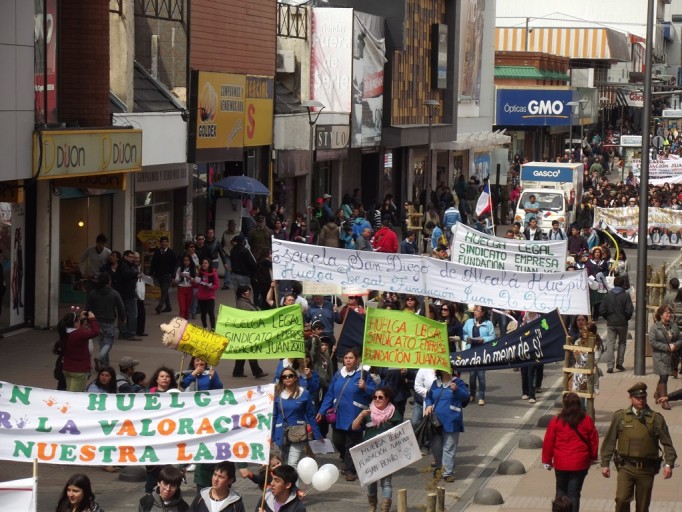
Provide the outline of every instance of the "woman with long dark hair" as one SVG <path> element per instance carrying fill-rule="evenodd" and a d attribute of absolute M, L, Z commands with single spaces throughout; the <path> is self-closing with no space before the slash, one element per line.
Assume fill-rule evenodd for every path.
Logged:
<path fill-rule="evenodd" d="M 208 328 L 207 317 L 210 322 L 210 330 L 215 330 L 216 325 L 215 310 L 215 304 L 216 292 L 219 286 L 219 278 L 217 272 L 212 266 L 212 262 L 207 258 L 202 258 L 200 268 L 193 284 L 197 289 L 197 299 L 201 315 L 202 324 L 205 329 Z"/>
<path fill-rule="evenodd" d="M 196 276 L 196 268 L 189 253 L 183 256 L 180 264 L 176 270 L 176 275 L 174 280 L 177 285 L 177 297 L 180 316 L 186 320 L 190 320 L 191 309 L 194 293 L 194 284 Z"/>
<path fill-rule="evenodd" d="M 96 502 L 89 478 L 83 474 L 73 474 L 66 483 L 55 510 L 57 512 L 104 512 L 102 508 Z"/>
<path fill-rule="evenodd" d="M 88 392 L 97 393 L 117 393 L 116 376 L 115 368 L 108 366 L 100 367 L 96 378 L 88 385 L 87 390 Z"/>
<path fill-rule="evenodd" d="M 574 393 L 567 393 L 563 399 L 563 407 L 560 413 L 551 420 L 548 426 L 544 437 L 542 453 L 542 462 L 547 470 L 555 469 L 556 485 L 556 496 L 568 496 L 573 504 L 572 512 L 579 512 L 581 490 L 590 465 L 598 456 L 598 434 L 593 421 L 591 417 L 585 413 L 580 397 Z"/>

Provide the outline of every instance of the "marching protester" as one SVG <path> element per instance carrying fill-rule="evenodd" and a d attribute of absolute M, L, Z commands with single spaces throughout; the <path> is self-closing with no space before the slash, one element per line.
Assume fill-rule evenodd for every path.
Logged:
<path fill-rule="evenodd" d="M 357 431 L 364 428 L 363 440 L 366 441 L 383 433 L 398 425 L 402 422 L 402 416 L 395 406 L 392 401 L 393 393 L 391 387 L 380 387 L 375 390 L 369 409 L 363 409 L 353 421 L 352 426 L 353 430 Z M 368 512 L 376 512 L 378 501 L 378 484 L 381 484 L 382 494 L 381 512 L 389 512 L 392 504 L 392 474 L 382 477 L 379 481 L 368 484 L 367 489 L 369 508 Z"/>
<path fill-rule="evenodd" d="M 601 446 L 601 473 L 606 478 L 610 478 L 610 462 L 613 461 L 618 472 L 616 495 L 616 511 L 630 510 L 630 503 L 635 498 L 637 511 L 645 511 L 649 509 L 655 476 L 662 468 L 664 480 L 671 478 L 676 459 L 676 454 L 664 416 L 649 409 L 647 402 L 647 385 L 639 381 L 627 390 L 630 400 L 630 407 L 615 412 Z M 662 461 L 659 454 L 662 449 Z"/>
<path fill-rule="evenodd" d="M 95 316 L 92 312 L 83 312 L 73 311 L 66 314 L 60 321 L 57 328 L 59 335 L 59 344 L 61 348 L 63 372 L 66 380 L 66 390 L 78 392 L 85 390 L 87 379 L 92 367 L 90 361 L 89 340 L 95 338 L 100 332 L 99 325 Z"/>
<path fill-rule="evenodd" d="M 184 477 L 184 473 L 179 469 L 171 465 L 166 465 L 161 468 L 158 474 L 158 478 L 157 485 L 154 489 L 151 494 L 145 494 L 140 500 L 138 512 L 186 512 L 189 508 L 188 504 L 184 501 L 180 487 Z"/>
<path fill-rule="evenodd" d="M 563 407 L 559 415 L 553 417 L 548 426 L 543 440 L 542 459 L 544 467 L 548 470 L 554 468 L 556 481 L 556 497 L 563 496 L 568 496 L 572 503 L 572 512 L 579 512 L 581 491 L 591 463 L 597 460 L 598 454 L 598 434 L 591 417 L 586 414 L 580 398 L 574 393 L 567 393 L 563 399 Z"/>

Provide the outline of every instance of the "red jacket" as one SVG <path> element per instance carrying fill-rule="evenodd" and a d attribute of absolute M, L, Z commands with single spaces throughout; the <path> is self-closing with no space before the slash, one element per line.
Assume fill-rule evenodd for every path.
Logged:
<path fill-rule="evenodd" d="M 63 370 L 75 373 L 88 373 L 91 369 L 91 359 L 89 349 L 89 340 L 98 336 L 100 332 L 100 328 L 97 319 L 93 318 L 89 320 L 90 329 L 79 328 L 68 333 L 63 350 Z"/>
<path fill-rule="evenodd" d="M 389 227 L 384 226 L 375 233 L 372 244 L 373 248 L 378 252 L 389 253 L 398 253 L 399 244 L 396 233 Z"/>
<path fill-rule="evenodd" d="M 543 443 L 542 456 L 542 464 L 552 464 L 555 469 L 563 471 L 576 471 L 588 469 L 592 461 L 597 460 L 598 454 L 598 434 L 591 417 L 586 415 L 577 429 L 585 440 L 584 442 L 575 430 L 557 416 L 552 419 L 546 431 Z"/>

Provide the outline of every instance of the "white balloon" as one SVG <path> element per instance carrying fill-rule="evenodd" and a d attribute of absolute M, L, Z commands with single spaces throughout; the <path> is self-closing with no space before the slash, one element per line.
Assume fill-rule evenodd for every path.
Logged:
<path fill-rule="evenodd" d="M 337 466 L 333 464 L 326 464 L 321 467 L 320 466 L 320 471 L 325 471 L 329 473 L 332 479 L 332 482 L 336 482 L 338 479 L 340 474 L 339 470 Z"/>
<path fill-rule="evenodd" d="M 312 479 L 312 484 L 314 488 L 318 491 L 322 492 L 327 490 L 332 487 L 334 481 L 332 478 L 332 474 L 328 471 L 318 470 L 315 474 Z"/>
<path fill-rule="evenodd" d="M 311 483 L 314 476 L 318 470 L 318 464 L 314 459 L 309 457 L 305 457 L 299 461 L 297 467 L 297 471 L 300 479 L 303 483 L 307 484 Z"/>

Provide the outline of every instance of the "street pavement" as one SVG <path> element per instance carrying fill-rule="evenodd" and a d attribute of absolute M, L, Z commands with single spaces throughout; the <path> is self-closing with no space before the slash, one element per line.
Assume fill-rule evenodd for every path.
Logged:
<path fill-rule="evenodd" d="M 519 440 L 529 435 L 543 436 L 544 430 L 536 426 L 542 415 L 557 414 L 561 391 L 561 363 L 546 365 L 542 394 L 535 405 L 521 400 L 520 373 L 509 370 L 487 371 L 488 388 L 485 407 L 480 407 L 474 402 L 464 410 L 466 431 L 460 436 L 455 483 L 440 483 L 446 490 L 446 510 L 451 511 L 508 511 L 549 510 L 554 493 L 554 475 L 542 467 L 539 450 L 518 449 Z M 52 511 L 67 479 L 76 472 L 84 472 L 91 478 L 97 500 L 106 511 L 135 511 L 143 491 L 144 483 L 120 481 L 118 473 L 108 473 L 96 467 L 38 464 L 38 511 Z M 0 342 L 3 352 L 0 362 L 0 380 L 50 389 L 55 387 L 52 371 L 55 357 L 50 350 L 57 336 L 54 330 L 24 329 L 7 335 Z M 178 369 L 181 355 L 163 346 L 157 325 L 172 318 L 172 313 L 153 314 L 153 304 L 148 304 L 147 337 L 141 342 L 117 340 L 110 355 L 114 367 L 122 356 L 131 356 L 142 361 L 139 369 L 149 376 L 162 363 Z M 613 411 L 628 404 L 626 389 L 636 381 L 643 380 L 653 389 L 658 378 L 651 373 L 651 361 L 647 358 L 647 376 L 639 377 L 632 374 L 634 345 L 630 340 L 626 357 L 626 371 L 607 374 L 601 379 L 600 395 L 596 401 L 596 421 L 601 436 L 606 431 Z M 407 489 L 408 510 L 424 510 L 427 494 L 434 491 L 436 486 L 431 476 L 431 456 L 425 456 L 417 463 L 398 472 L 393 479 L 395 511 L 397 489 Z M 329 512 L 344 512 L 366 506 L 365 490 L 357 483 L 341 479 L 327 492 L 310 491 L 304 502 L 311 511 L 325 507 Z M 607 510 L 614 506 L 615 476 L 608 480 L 601 476 L 597 465 L 590 469 L 583 491 L 582 511 Z M 672 480 L 665 481 L 658 475 L 655 485 L 652 511 L 682 510 L 678 489 L 680 476 L 675 470 Z M 29 477 L 33 471 L 30 464 L 3 461 L 0 465 L 0 481 Z M 682 448 L 682 404 L 672 403 L 672 410 L 665 413 L 675 444 Z M 249 481 L 238 478 L 235 489 L 243 495 L 247 510 L 255 510 L 259 496 L 257 487 Z M 254 378 L 236 379 L 231 378 L 232 363 L 227 361 L 216 367 L 226 387 L 240 387 L 260 382 Z M 504 503 L 498 506 L 475 505 L 474 495 L 482 488 L 496 489 L 503 495 Z M 496 473 L 501 461 L 513 459 L 522 462 L 527 473 L 520 476 L 501 476 Z M 234 304 L 234 296 L 232 290 L 219 292 L 218 303 Z M 188 483 L 182 489 L 189 502 L 196 492 L 189 473 Z M 272 377 L 277 361 L 265 361 L 261 365 Z M 335 454 L 318 458 L 319 464 L 340 462 Z M 670 390 L 676 390 L 682 382 L 671 379 Z M 600 322 L 600 332 L 605 333 L 605 325 Z M 635 325 L 632 320 L 630 327 L 633 334 Z"/>

